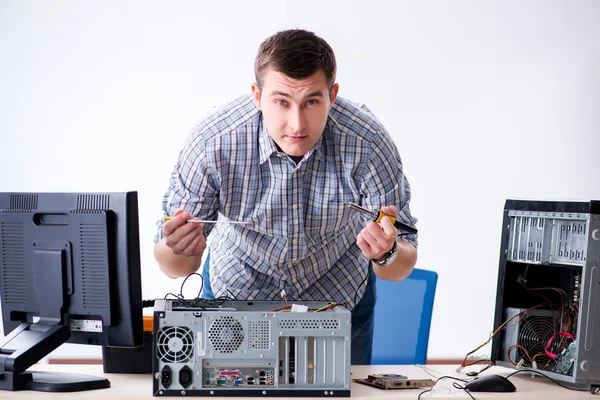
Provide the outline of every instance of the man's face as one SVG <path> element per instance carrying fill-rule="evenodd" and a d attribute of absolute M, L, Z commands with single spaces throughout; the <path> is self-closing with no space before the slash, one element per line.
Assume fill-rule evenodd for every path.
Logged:
<path fill-rule="evenodd" d="M 259 89 L 256 83 L 251 86 L 256 106 L 262 111 L 267 130 L 269 134 L 281 150 L 292 157 L 302 157 L 312 148 L 322 134 L 327 120 L 329 110 L 335 101 L 339 85 L 335 84 L 330 94 L 323 70 L 319 70 L 308 78 L 297 80 L 269 68 L 263 75 L 263 87 Z"/>

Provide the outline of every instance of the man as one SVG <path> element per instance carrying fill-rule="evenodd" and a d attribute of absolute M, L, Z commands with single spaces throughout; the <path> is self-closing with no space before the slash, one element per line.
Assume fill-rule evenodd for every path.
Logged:
<path fill-rule="evenodd" d="M 222 107 L 201 122 L 189 136 L 176 164 L 163 203 L 164 214 L 176 216 L 160 227 L 156 240 L 155 256 L 163 272 L 173 278 L 186 276 L 198 269 L 210 233 L 210 285 L 216 296 L 232 295 L 239 299 L 280 299 L 282 288 L 292 299 L 337 301 L 352 309 L 352 364 L 370 364 L 371 352 L 375 277 L 399 281 L 411 273 L 417 259 L 416 236 L 396 229 L 389 219 L 366 223 L 343 202 L 359 203 L 371 210 L 378 209 L 413 227 L 416 222 L 409 210 L 410 188 L 403 174 L 400 156 L 388 133 L 367 108 L 337 97 L 339 86 L 335 83 L 336 63 L 332 49 L 324 40 L 305 30 L 286 30 L 271 36 L 261 44 L 255 62 L 256 83 L 252 84 L 252 93 Z M 242 221 L 245 225 L 224 223 L 216 224 L 184 223 L 191 219 Z"/>

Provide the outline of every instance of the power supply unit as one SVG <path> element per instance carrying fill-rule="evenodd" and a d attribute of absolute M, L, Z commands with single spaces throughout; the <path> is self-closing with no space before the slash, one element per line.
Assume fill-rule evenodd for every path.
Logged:
<path fill-rule="evenodd" d="M 350 397 L 350 359 L 351 313 L 339 304 L 313 301 L 297 302 L 298 306 L 283 306 L 281 301 L 205 301 L 199 300 L 156 300 L 154 309 L 153 396 L 274 396 Z"/>
<path fill-rule="evenodd" d="M 504 210 L 492 348 L 491 361 L 497 365 L 518 369 L 531 369 L 569 386 L 588 389 L 594 393 L 600 391 L 600 324 L 600 294 L 600 201 L 580 202 L 567 202 L 520 200 L 507 200 Z"/>

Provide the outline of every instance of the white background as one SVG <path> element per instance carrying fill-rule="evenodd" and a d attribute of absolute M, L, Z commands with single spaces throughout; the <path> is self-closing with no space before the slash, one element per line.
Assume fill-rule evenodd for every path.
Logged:
<path fill-rule="evenodd" d="M 506 198 L 600 200 L 600 1 L 231 1 L 221 2 L 187 1 L 30 1 L 4 0 L 0 2 L 0 191 L 139 191 L 144 298 L 163 297 L 167 291 L 179 291 L 180 280 L 172 281 L 162 275 L 152 255 L 155 222 L 160 216 L 160 203 L 174 162 L 184 140 L 197 121 L 213 106 L 249 91 L 253 78 L 253 60 L 260 42 L 280 29 L 308 28 L 327 40 L 336 52 L 341 96 L 367 104 L 388 129 L 400 150 L 413 191 L 412 211 L 419 219 L 419 267 L 438 271 L 439 277 L 428 358 L 460 358 L 487 339 L 492 329 L 503 205 Z M 99 355 L 98 348 L 81 346 L 58 353 L 71 356 Z M 198 281 L 185 288 L 184 294 L 195 295 Z"/>

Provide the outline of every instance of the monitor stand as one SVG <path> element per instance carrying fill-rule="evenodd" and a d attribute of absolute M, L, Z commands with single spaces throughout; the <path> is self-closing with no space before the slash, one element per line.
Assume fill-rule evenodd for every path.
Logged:
<path fill-rule="evenodd" d="M 45 324 L 39 323 L 23 323 L 9 334 L 0 347 L 0 390 L 16 391 L 21 390 L 32 390 L 50 392 L 71 392 L 106 388 L 110 387 L 110 382 L 105 378 L 76 374 L 57 372 L 33 371 L 25 371 L 30 367 L 68 340 L 70 336 L 70 329 L 60 324 Z"/>

